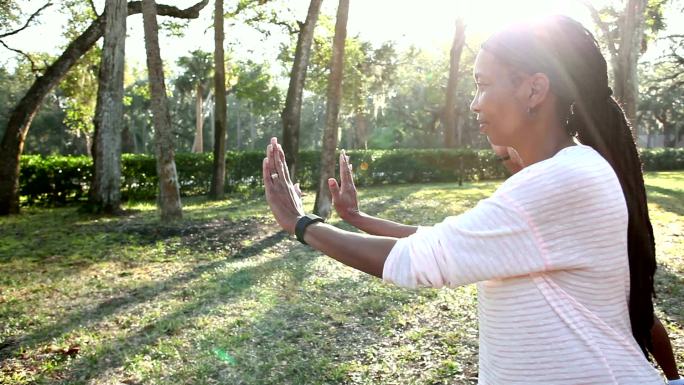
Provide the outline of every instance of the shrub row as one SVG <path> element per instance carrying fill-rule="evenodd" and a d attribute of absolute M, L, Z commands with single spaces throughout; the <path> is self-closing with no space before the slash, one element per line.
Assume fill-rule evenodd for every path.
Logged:
<path fill-rule="evenodd" d="M 506 172 L 490 150 L 446 149 L 423 150 L 413 149 L 393 150 L 361 150 L 347 151 L 354 166 L 357 186 L 388 184 L 484 180 L 505 177 Z M 86 199 L 92 174 L 92 160 L 86 156 L 52 156 L 24 155 L 21 159 L 20 193 L 27 204 L 61 204 Z M 122 159 L 122 199 L 127 200 L 139 200 L 154 199 L 157 192 L 156 162 L 153 155 L 141 154 L 123 154 Z M 175 158 L 182 196 L 204 195 L 209 190 L 213 158 L 211 154 L 178 153 Z M 228 192 L 240 189 L 255 189 L 261 186 L 261 164 L 264 154 L 260 151 L 247 152 L 226 152 L 226 188 Z M 645 170 L 684 170 L 684 149 L 649 149 L 641 151 Z M 302 151 L 298 165 L 298 178 L 303 188 L 312 189 L 316 186 L 320 159 L 320 151 Z"/>

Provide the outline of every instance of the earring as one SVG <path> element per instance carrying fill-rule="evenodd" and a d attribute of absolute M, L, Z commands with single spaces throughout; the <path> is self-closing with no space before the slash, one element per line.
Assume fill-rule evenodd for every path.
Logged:
<path fill-rule="evenodd" d="M 527 111 L 527 115 L 530 117 L 534 116 L 536 112 L 532 107 L 528 107 Z"/>

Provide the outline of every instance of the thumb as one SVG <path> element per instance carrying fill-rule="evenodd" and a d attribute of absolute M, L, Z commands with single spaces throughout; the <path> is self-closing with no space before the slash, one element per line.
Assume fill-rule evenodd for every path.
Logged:
<path fill-rule="evenodd" d="M 337 199 L 339 195 L 339 186 L 335 178 L 329 178 L 328 180 L 328 184 L 330 192 L 333 197 L 333 199 Z"/>
<path fill-rule="evenodd" d="M 302 192 L 300 188 L 300 184 L 298 183 L 297 182 L 294 186 L 295 191 L 300 198 L 302 197 Z"/>

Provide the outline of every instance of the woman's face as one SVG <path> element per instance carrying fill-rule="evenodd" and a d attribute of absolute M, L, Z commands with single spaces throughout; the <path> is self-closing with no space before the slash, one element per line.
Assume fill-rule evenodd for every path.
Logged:
<path fill-rule="evenodd" d="M 480 50 L 474 63 L 474 76 L 477 87 L 477 91 L 469 109 L 477 114 L 481 134 L 485 133 L 492 144 L 503 146 L 512 146 L 524 136 L 524 129 L 528 119 L 524 81 L 514 83 L 509 69 L 505 66 L 492 54 L 484 50 Z"/>

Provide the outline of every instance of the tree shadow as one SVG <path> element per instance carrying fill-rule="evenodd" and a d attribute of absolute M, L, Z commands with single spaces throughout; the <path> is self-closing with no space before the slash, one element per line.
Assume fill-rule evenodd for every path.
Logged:
<path fill-rule="evenodd" d="M 397 370 L 410 370 L 410 375 L 420 376 L 423 383 L 446 383 L 475 384 L 477 374 L 477 358 L 455 370 L 448 364 L 441 362 L 430 362 L 435 358 L 429 354 L 436 349 L 444 349 L 440 359 L 459 360 L 461 351 L 451 350 L 452 345 L 468 345 L 477 352 L 477 335 L 462 333 L 450 341 L 445 341 L 437 334 L 425 333 L 422 344 L 432 347 L 414 355 L 403 352 L 405 346 L 414 343 L 405 336 L 412 326 L 401 321 L 403 308 L 425 296 L 424 292 L 399 289 L 375 282 L 375 278 L 345 278 L 320 284 L 311 285 L 271 308 L 269 312 L 251 322 L 236 325 L 233 330 L 222 331 L 206 338 L 212 343 L 207 347 L 224 346 L 232 347 L 236 363 L 226 369 L 218 365 L 213 373 L 208 374 L 216 380 L 232 383 L 277 384 L 336 384 L 351 383 L 353 377 L 358 382 L 382 383 L 389 381 L 378 367 L 384 365 L 382 354 L 406 356 Z M 251 336 L 246 342 L 243 336 Z"/>
<path fill-rule="evenodd" d="M 111 369 L 123 366 L 127 359 L 138 354 L 155 345 L 163 339 L 172 337 L 187 327 L 192 327 L 198 318 L 208 313 L 212 309 L 225 304 L 241 296 L 260 279 L 266 278 L 268 272 L 285 271 L 291 284 L 296 285 L 310 274 L 308 266 L 314 258 L 285 253 L 281 257 L 277 257 L 251 267 L 242 268 L 230 273 L 222 273 L 220 268 L 231 261 L 219 261 L 193 269 L 172 286 L 168 284 L 163 291 L 176 290 L 179 284 L 191 281 L 190 277 L 198 277 L 206 273 L 211 273 L 211 279 L 193 284 L 191 291 L 201 294 L 184 305 L 166 315 L 157 318 L 135 332 L 111 342 L 100 345 L 93 353 L 78 356 L 65 372 L 59 375 L 61 383 L 70 384 L 87 383 L 97 376 Z M 238 258 L 247 258 L 261 252 L 266 248 L 275 246 L 286 237 L 286 233 L 280 232 L 265 240 L 247 248 L 240 253 Z M 144 297 L 145 301 L 153 300 L 154 296 Z M 112 311 L 97 318 L 111 315 Z M 134 302 L 143 302 L 136 298 Z M 125 310 L 119 307 L 118 311 Z"/>
<path fill-rule="evenodd" d="M 126 310 L 136 305 L 153 300 L 164 293 L 172 291 L 198 278 L 203 274 L 240 259 L 252 257 L 260 253 L 265 249 L 275 246 L 287 237 L 287 233 L 281 231 L 270 235 L 238 251 L 229 260 L 223 259 L 198 265 L 190 270 L 163 281 L 155 281 L 137 287 L 122 294 L 102 302 L 93 308 L 89 308 L 73 313 L 60 322 L 44 326 L 22 337 L 14 337 L 10 343 L 6 341 L 0 344 L 0 359 L 17 355 L 22 349 L 29 349 L 66 334 L 78 328 L 91 326 L 115 314 Z"/>
<path fill-rule="evenodd" d="M 648 195 L 648 201 L 657 204 L 664 210 L 671 212 L 680 216 L 684 216 L 684 191 L 675 190 L 657 186 L 646 184 Z"/>
<path fill-rule="evenodd" d="M 666 265 L 659 264 L 655 277 L 655 285 L 657 297 L 655 302 L 660 310 L 665 314 L 669 321 L 676 323 L 680 329 L 684 329 L 684 306 L 681 299 L 684 298 L 684 276 L 683 272 L 674 271 Z"/>

